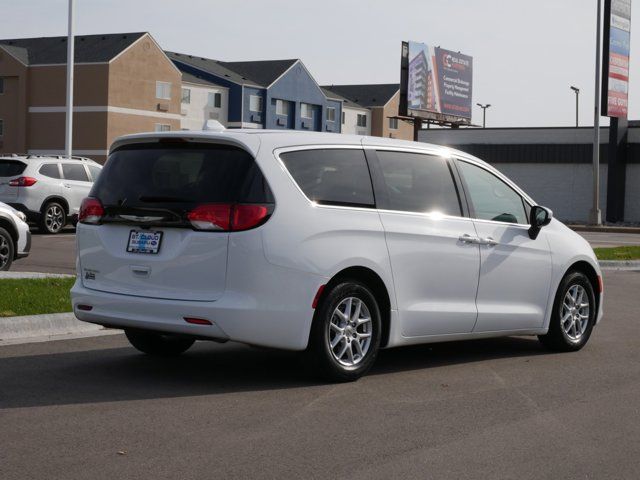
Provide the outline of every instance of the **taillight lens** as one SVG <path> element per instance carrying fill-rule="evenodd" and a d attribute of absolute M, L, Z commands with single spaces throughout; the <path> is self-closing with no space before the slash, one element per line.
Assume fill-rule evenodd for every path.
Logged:
<path fill-rule="evenodd" d="M 23 176 L 12 180 L 9 183 L 10 186 L 17 187 L 29 187 L 35 184 L 37 181 L 35 178 Z"/>
<path fill-rule="evenodd" d="M 194 228 L 198 230 L 217 231 L 238 231 L 247 230 L 259 226 L 269 216 L 269 209 L 266 205 L 246 204 L 205 204 L 197 207 L 187 214 L 188 219 Z"/>
<path fill-rule="evenodd" d="M 199 230 L 220 231 L 227 231 L 230 229 L 231 205 L 227 204 L 205 204 L 197 207 L 188 213 L 187 216 L 193 227 Z"/>
<path fill-rule="evenodd" d="M 232 226 L 231 230 L 236 231 L 247 230 L 255 227 L 261 224 L 268 215 L 269 213 L 268 208 L 263 205 L 244 205 L 240 204 L 234 206 L 232 210 Z"/>
<path fill-rule="evenodd" d="M 87 197 L 82 202 L 79 213 L 78 222 L 86 224 L 98 224 L 101 222 L 105 212 L 104 208 L 102 204 L 99 200 L 95 198 Z"/>

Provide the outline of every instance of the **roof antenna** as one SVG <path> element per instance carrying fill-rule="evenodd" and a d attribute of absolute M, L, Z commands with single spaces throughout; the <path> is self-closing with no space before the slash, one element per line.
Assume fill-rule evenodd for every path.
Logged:
<path fill-rule="evenodd" d="M 222 132 L 226 130 L 226 128 L 217 120 L 209 119 L 205 121 L 202 130 L 205 131 Z"/>

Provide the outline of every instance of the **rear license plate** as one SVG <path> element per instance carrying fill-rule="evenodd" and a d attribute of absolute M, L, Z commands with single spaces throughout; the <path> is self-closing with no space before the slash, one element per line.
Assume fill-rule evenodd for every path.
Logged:
<path fill-rule="evenodd" d="M 160 245 L 162 237 L 162 232 L 144 231 L 131 230 L 127 248 L 127 252 L 133 253 L 156 254 L 159 252 Z"/>

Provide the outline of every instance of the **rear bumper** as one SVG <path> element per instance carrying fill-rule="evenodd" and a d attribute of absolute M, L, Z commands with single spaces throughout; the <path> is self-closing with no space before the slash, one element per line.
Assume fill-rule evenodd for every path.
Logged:
<path fill-rule="evenodd" d="M 227 291 L 222 298 L 214 302 L 180 301 L 131 296 L 92 290 L 84 287 L 79 276 L 71 291 L 71 297 L 74 313 L 79 320 L 115 328 L 134 328 L 161 332 L 181 334 L 221 341 L 230 340 L 249 344 L 289 350 L 302 350 L 306 348 L 314 311 L 311 307 L 315 293 L 320 285 L 327 281 L 321 277 L 308 275 L 300 276 L 289 272 L 290 279 L 286 284 L 265 285 L 261 292 L 254 293 Z M 209 320 L 213 325 L 198 325 L 185 322 L 185 317 Z M 90 311 L 79 309 L 79 305 L 92 307 Z"/>
<path fill-rule="evenodd" d="M 15 257 L 18 259 L 23 258 L 28 256 L 31 249 L 32 235 L 30 231 L 26 230 L 25 232 L 21 232 L 21 236 L 23 235 L 25 239 L 24 245 L 21 250 L 20 247 L 17 249 Z"/>

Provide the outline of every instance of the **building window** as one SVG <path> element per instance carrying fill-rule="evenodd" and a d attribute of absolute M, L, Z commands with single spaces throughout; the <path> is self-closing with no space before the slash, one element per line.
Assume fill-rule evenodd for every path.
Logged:
<path fill-rule="evenodd" d="M 171 130 L 171 126 L 167 124 L 155 124 L 155 131 L 158 132 L 166 132 Z"/>
<path fill-rule="evenodd" d="M 289 111 L 289 102 L 284 100 L 276 100 L 276 114 L 278 115 L 287 116 Z"/>
<path fill-rule="evenodd" d="M 160 99 L 169 100 L 171 99 L 171 83 L 167 82 L 156 81 L 156 98 Z"/>
<path fill-rule="evenodd" d="M 0 119 L 0 137 L 3 137 L 3 121 L 4 120 Z"/>
<path fill-rule="evenodd" d="M 301 103 L 301 117 L 304 118 L 311 119 L 312 117 L 312 105 L 305 103 Z"/>
<path fill-rule="evenodd" d="M 335 122 L 336 113 L 336 109 L 332 107 L 328 107 L 327 110 L 327 121 L 334 122 Z"/>
<path fill-rule="evenodd" d="M 341 115 L 341 122 L 343 126 L 346 122 L 346 115 L 344 111 L 343 111 Z"/>
<path fill-rule="evenodd" d="M 208 106 L 214 108 L 221 108 L 221 97 L 222 97 L 221 93 L 215 92 L 211 92 L 209 93 L 208 94 Z"/>
<path fill-rule="evenodd" d="M 255 112 L 262 112 L 263 106 L 262 104 L 263 100 L 261 96 L 255 95 L 250 95 L 249 107 L 250 111 Z"/>
<path fill-rule="evenodd" d="M 190 104 L 190 98 L 191 90 L 187 88 L 182 88 L 182 94 L 181 103 L 184 104 Z"/>
<path fill-rule="evenodd" d="M 398 128 L 398 119 L 396 118 L 389 118 L 389 128 L 393 130 L 397 130 Z"/>
<path fill-rule="evenodd" d="M 360 127 L 366 127 L 367 125 L 367 118 L 366 114 L 357 114 L 357 126 Z"/>
<path fill-rule="evenodd" d="M 2 78 L 0 78 L 0 95 L 3 94 L 4 94 L 4 79 Z"/>

